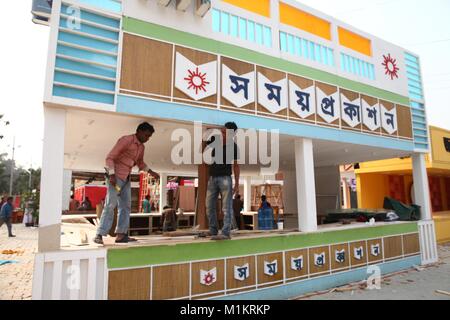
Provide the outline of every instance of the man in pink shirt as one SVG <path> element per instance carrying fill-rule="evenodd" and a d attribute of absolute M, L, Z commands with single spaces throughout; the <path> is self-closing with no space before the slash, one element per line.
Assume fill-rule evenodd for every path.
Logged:
<path fill-rule="evenodd" d="M 145 148 L 144 144 L 148 141 L 155 131 L 153 127 L 147 123 L 141 123 L 137 129 L 136 134 L 121 137 L 106 158 L 106 165 L 109 172 L 109 178 L 107 182 L 108 189 L 105 204 L 100 221 L 100 225 L 97 232 L 94 242 L 99 244 L 103 244 L 103 236 L 107 235 L 112 227 L 114 216 L 114 210 L 118 204 L 118 219 L 116 231 L 116 243 L 125 243 L 136 240 L 128 237 L 128 232 L 131 209 L 131 194 L 130 175 L 133 167 L 137 166 L 140 171 L 146 171 L 154 177 L 159 178 L 158 174 L 148 168 L 143 159 Z"/>

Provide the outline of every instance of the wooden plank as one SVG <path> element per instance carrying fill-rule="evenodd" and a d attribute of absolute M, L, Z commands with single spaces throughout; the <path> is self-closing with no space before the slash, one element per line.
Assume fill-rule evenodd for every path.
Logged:
<path fill-rule="evenodd" d="M 402 255 L 402 241 L 401 236 L 394 236 L 392 237 L 385 237 L 384 240 L 384 248 L 385 258 L 386 260 L 396 258 L 400 258 Z"/>
<path fill-rule="evenodd" d="M 356 242 L 351 242 L 350 244 L 350 248 L 351 264 L 352 268 L 367 265 L 368 258 L 367 257 L 367 252 L 366 241 L 358 241 Z M 361 246 L 363 249 L 363 255 L 362 259 L 358 260 L 355 256 L 355 249 L 359 249 Z"/>
<path fill-rule="evenodd" d="M 289 251 L 285 253 L 286 275 L 286 279 L 290 279 L 294 278 L 305 277 L 308 275 L 308 262 L 309 264 L 308 250 L 306 249 L 303 249 L 299 250 Z M 301 256 L 303 256 L 303 269 L 299 270 L 295 270 L 291 268 L 291 259 L 293 258 L 295 259 Z"/>
<path fill-rule="evenodd" d="M 416 234 L 403 235 L 403 246 L 404 254 L 406 255 L 419 254 L 420 252 L 419 233 L 414 233 Z"/>
<path fill-rule="evenodd" d="M 214 295 L 219 295 L 224 293 L 215 293 L 217 292 L 221 292 L 225 290 L 225 271 L 224 260 L 215 260 L 211 261 L 192 263 L 192 277 L 191 275 L 192 283 L 192 296 L 201 294 L 205 294 L 214 292 Z M 208 286 L 200 283 L 201 277 L 201 270 L 208 271 L 212 270 L 213 268 L 217 268 L 217 277 L 216 282 Z"/>
<path fill-rule="evenodd" d="M 329 250 L 329 246 L 323 246 L 321 247 L 313 248 L 309 249 L 309 274 L 312 275 L 320 273 L 322 273 L 330 271 L 330 261 Z M 322 266 L 316 266 L 314 262 L 315 254 L 322 254 L 320 253 L 325 253 L 325 264 Z"/>
<path fill-rule="evenodd" d="M 122 66 L 121 73 L 121 89 L 137 91 L 142 93 L 155 94 L 170 97 L 171 93 L 173 45 L 129 34 L 124 34 L 123 41 Z"/>
<path fill-rule="evenodd" d="M 398 134 L 400 137 L 411 138 L 413 137 L 412 123 L 411 112 L 411 108 L 406 106 L 397 105 L 398 128 Z"/>
<path fill-rule="evenodd" d="M 331 254 L 330 258 L 331 264 L 331 269 L 332 271 L 338 269 L 345 269 L 349 268 L 351 256 L 348 243 L 345 244 L 331 245 Z M 341 252 L 343 249 L 345 253 L 345 260 L 342 262 L 338 262 L 336 259 L 336 251 Z"/>
<path fill-rule="evenodd" d="M 264 284 L 272 282 L 279 282 L 283 281 L 284 277 L 283 272 L 283 256 L 281 252 L 280 253 L 266 254 L 257 256 L 258 280 L 258 286 L 260 287 Z M 271 263 L 276 260 L 278 265 L 276 274 L 272 276 L 265 274 L 265 262 Z"/>
<path fill-rule="evenodd" d="M 379 238 L 377 239 L 368 240 L 367 243 L 367 250 L 368 262 L 369 264 L 373 264 L 379 262 L 383 260 L 383 243 L 381 238 Z M 373 255 L 371 249 L 372 245 L 379 245 L 379 255 L 377 256 Z"/>
<path fill-rule="evenodd" d="M 175 265 L 153 267 L 152 292 L 152 300 L 175 299 L 189 296 L 189 264 L 181 264 Z"/>
<path fill-rule="evenodd" d="M 112 271 L 109 272 L 108 291 L 108 300 L 150 300 L 150 268 L 142 268 L 140 269 L 136 269 Z"/>
<path fill-rule="evenodd" d="M 253 256 L 248 257 L 227 259 L 227 290 L 234 289 L 256 285 L 256 269 L 255 260 Z M 240 267 L 245 265 L 248 263 L 249 265 L 249 276 L 246 280 L 242 281 L 238 280 L 234 278 L 234 270 L 235 266 Z"/>

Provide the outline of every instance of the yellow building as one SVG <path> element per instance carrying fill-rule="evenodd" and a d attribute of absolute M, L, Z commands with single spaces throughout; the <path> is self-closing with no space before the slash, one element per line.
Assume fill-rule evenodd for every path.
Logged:
<path fill-rule="evenodd" d="M 358 200 L 358 207 L 367 209 L 372 208 L 379 208 L 383 206 L 383 201 L 386 196 L 390 197 L 408 204 L 414 203 L 412 167 L 412 161 L 410 157 L 360 163 L 360 169 L 355 171 L 357 180 Z M 440 128 L 430 126 L 430 137 L 432 149 L 431 154 L 426 155 L 426 164 L 429 182 L 430 194 L 433 213 L 433 218 L 436 223 L 436 234 L 438 242 L 443 242 L 450 241 L 450 131 Z"/>

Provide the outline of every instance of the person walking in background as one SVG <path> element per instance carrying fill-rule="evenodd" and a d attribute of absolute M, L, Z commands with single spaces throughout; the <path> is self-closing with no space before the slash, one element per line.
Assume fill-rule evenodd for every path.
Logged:
<path fill-rule="evenodd" d="M 12 214 L 14 209 L 13 206 L 13 197 L 8 197 L 6 201 L 2 206 L 0 210 L 0 227 L 2 227 L 4 223 L 5 224 L 7 225 L 8 231 L 8 236 L 10 237 L 14 237 L 16 236 L 12 234 Z"/>
<path fill-rule="evenodd" d="M 234 198 L 233 203 L 233 211 L 234 215 L 235 227 L 234 229 L 236 229 L 240 230 L 242 225 L 241 216 L 241 212 L 243 209 L 243 200 L 242 202 L 241 197 L 238 193 Z"/>
<path fill-rule="evenodd" d="M 74 195 L 71 195 L 71 199 L 69 203 L 69 211 L 75 211 L 77 210 L 79 206 L 79 202 L 74 198 Z"/>

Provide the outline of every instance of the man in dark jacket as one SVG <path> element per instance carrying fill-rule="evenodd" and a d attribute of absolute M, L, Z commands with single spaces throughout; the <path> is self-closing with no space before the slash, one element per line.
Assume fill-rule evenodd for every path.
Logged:
<path fill-rule="evenodd" d="M 4 224 L 6 224 L 8 229 L 8 233 L 9 237 L 14 237 L 16 236 L 12 234 L 12 214 L 14 209 L 13 206 L 13 197 L 8 197 L 6 203 L 3 204 L 0 210 L 0 227 Z"/>

